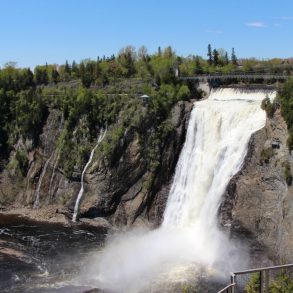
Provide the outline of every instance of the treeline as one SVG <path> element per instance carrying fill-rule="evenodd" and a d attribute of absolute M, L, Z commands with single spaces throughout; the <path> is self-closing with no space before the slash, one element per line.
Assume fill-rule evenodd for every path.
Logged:
<path fill-rule="evenodd" d="M 51 107 L 59 109 L 62 113 L 64 118 L 64 124 L 63 131 L 58 141 L 58 147 L 60 151 L 60 164 L 68 175 L 72 172 L 74 166 L 82 166 L 86 160 L 92 143 L 95 141 L 97 129 L 118 122 L 119 127 L 107 138 L 108 144 L 104 147 L 106 153 L 113 152 L 115 144 L 127 127 L 133 127 L 139 130 L 142 119 L 141 115 L 143 104 L 138 98 L 138 93 L 142 92 L 149 95 L 148 113 L 153 119 L 154 127 L 160 129 L 161 133 L 165 133 L 169 128 L 162 123 L 167 118 L 172 107 L 178 100 L 190 99 L 191 91 L 188 86 L 176 79 L 175 70 L 179 60 L 174 51 L 169 47 L 163 50 L 159 49 L 157 53 L 150 56 L 144 46 L 136 52 L 133 47 L 126 47 L 116 56 L 97 58 L 97 61 L 85 60 L 79 63 L 73 62 L 58 66 L 50 65 L 36 66 L 33 73 L 29 68 L 17 68 L 15 64 L 9 62 L 0 72 L 0 157 L 7 157 L 11 150 L 16 150 L 17 163 L 22 174 L 26 174 L 27 160 L 27 155 L 22 148 L 16 147 L 19 140 L 33 148 L 38 146 L 41 132 Z M 108 95 L 109 91 L 114 92 L 119 86 L 127 96 L 115 95 Z M 131 86 L 139 80 L 138 89 Z"/>
<path fill-rule="evenodd" d="M 176 73 L 185 76 L 198 74 L 218 72 L 270 70 L 292 72 L 292 63 L 288 60 L 274 59 L 265 61 L 253 59 L 244 60 L 237 58 L 234 48 L 229 53 L 223 49 L 213 49 L 209 44 L 206 59 L 195 55 L 184 57 L 178 56 L 170 46 L 164 49 L 159 48 L 154 54 L 150 54 L 144 46 L 136 50 L 131 45 L 121 49 L 117 55 L 99 57 L 95 60 L 87 59 L 78 63 L 74 61 L 70 64 L 67 60 L 63 65 L 47 64 L 35 67 L 33 72 L 30 68 L 17 68 L 15 63 L 7 63 L 0 71 L 0 154 L 7 153 L 20 137 L 30 139 L 35 147 L 38 143 L 39 135 L 48 114 L 49 107 L 56 107 L 62 111 L 65 119 L 67 134 L 63 136 L 65 141 L 83 116 L 86 120 L 91 130 L 106 123 L 114 123 L 119 116 L 121 109 L 130 107 L 135 114 L 138 106 L 136 99 L 138 94 L 145 93 L 150 95 L 149 110 L 156 118 L 158 127 L 168 116 L 171 108 L 179 100 L 185 100 L 196 97 L 197 93 L 194 83 L 182 82 L 176 78 Z M 129 99 L 122 99 L 117 96 L 107 96 L 109 92 L 118 92 L 117 88 L 121 85 L 119 92 L 130 94 Z M 292 114 L 284 114 L 290 127 Z M 140 90 L 131 86 L 138 80 L 140 84 Z M 285 86 L 283 96 L 289 95 L 289 90 Z M 134 119 L 139 120 L 136 114 Z M 95 133 L 89 136 L 94 137 Z M 293 145 L 293 141 L 289 146 Z"/>

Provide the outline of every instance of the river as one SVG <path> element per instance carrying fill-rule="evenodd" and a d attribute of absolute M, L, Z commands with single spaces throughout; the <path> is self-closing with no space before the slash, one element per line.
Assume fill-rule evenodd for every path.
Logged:
<path fill-rule="evenodd" d="M 38 292 L 56 292 L 69 293 L 85 292 L 91 288 L 78 283 L 78 277 L 86 266 L 87 258 L 90 257 L 90 253 L 99 249 L 103 243 L 106 236 L 105 232 L 97 228 L 85 225 L 75 225 L 68 227 L 61 224 L 56 224 L 33 221 L 17 215 L 8 215 L 0 214 L 0 284 L 1 292 L 37 293 Z"/>

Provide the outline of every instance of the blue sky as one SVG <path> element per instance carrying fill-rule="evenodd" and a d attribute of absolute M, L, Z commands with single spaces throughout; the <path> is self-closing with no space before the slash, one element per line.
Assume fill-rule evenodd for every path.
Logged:
<path fill-rule="evenodd" d="M 142 45 L 146 46 L 151 54 L 159 47 L 171 45 L 179 55 L 197 54 L 205 57 L 208 43 L 214 48 L 224 48 L 230 51 L 233 46 L 238 57 L 256 57 L 260 58 L 283 57 L 293 57 L 293 0 L 211 0 L 207 1 L 185 0 L 55 0 L 0 0 L 0 66 L 9 61 L 16 61 L 19 66 L 33 66 L 37 64 L 52 63 L 64 63 L 66 59 L 79 61 L 86 58 L 95 58 L 99 55 L 107 55 L 116 54 L 122 46 L 132 45 L 137 48 Z"/>

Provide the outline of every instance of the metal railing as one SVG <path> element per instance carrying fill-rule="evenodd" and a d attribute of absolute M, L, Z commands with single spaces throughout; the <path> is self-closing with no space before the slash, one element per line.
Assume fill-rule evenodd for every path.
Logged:
<path fill-rule="evenodd" d="M 276 282 L 280 282 L 281 278 L 288 278 L 289 281 L 293 282 L 293 264 L 287 264 L 285 265 L 273 266 L 269 267 L 253 269 L 231 273 L 231 284 L 216 293 L 242 293 L 251 292 L 253 291 L 249 291 L 249 288 L 253 287 L 255 291 L 252 292 L 264 293 L 270 293 L 270 287 Z"/>
<path fill-rule="evenodd" d="M 216 73 L 214 74 L 205 74 L 194 76 L 189 76 L 183 77 L 185 76 L 180 76 L 179 79 L 184 80 L 196 80 L 200 81 L 205 80 L 226 79 L 276 79 L 278 80 L 283 79 L 287 79 L 291 77 L 290 75 L 279 74 L 259 73 L 232 73 L 228 74 Z"/>
<path fill-rule="evenodd" d="M 221 290 L 216 293 L 233 293 L 233 291 L 236 285 L 237 284 L 233 283 L 227 286 Z"/>

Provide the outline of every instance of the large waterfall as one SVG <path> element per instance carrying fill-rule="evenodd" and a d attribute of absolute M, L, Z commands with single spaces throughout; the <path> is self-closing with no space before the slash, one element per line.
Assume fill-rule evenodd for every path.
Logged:
<path fill-rule="evenodd" d="M 174 178 L 167 204 L 162 225 L 159 229 L 147 232 L 143 231 L 134 231 L 113 237 L 98 257 L 92 268 L 92 275 L 96 280 L 98 286 L 118 292 L 139 292 L 143 289 L 151 291 L 149 287 L 158 276 L 164 275 L 163 279 L 167 280 L 171 271 L 184 270 L 183 268 L 203 266 L 207 270 L 217 274 L 224 273 L 233 269 L 239 269 L 239 263 L 244 264 L 244 259 L 240 260 L 242 253 L 237 244 L 229 240 L 229 236 L 219 229 L 217 221 L 217 214 L 222 196 L 231 178 L 240 170 L 247 152 L 249 141 L 253 133 L 265 126 L 266 115 L 260 106 L 263 99 L 267 97 L 273 99 L 276 93 L 272 91 L 263 91 L 226 89 L 212 90 L 208 99 L 195 103 L 190 119 L 185 143 L 178 161 Z"/>
<path fill-rule="evenodd" d="M 197 225 L 209 230 L 217 230 L 217 213 L 221 198 L 230 179 L 240 168 L 244 160 L 251 134 L 265 126 L 266 114 L 260 107 L 260 103 L 267 96 L 272 100 L 276 92 L 250 91 L 243 91 L 231 89 L 221 89 L 211 91 L 209 99 L 196 103 L 192 112 L 189 124 L 185 143 L 177 165 L 175 177 L 169 197 L 164 217 L 163 227 L 179 226 L 184 227 Z"/>

